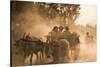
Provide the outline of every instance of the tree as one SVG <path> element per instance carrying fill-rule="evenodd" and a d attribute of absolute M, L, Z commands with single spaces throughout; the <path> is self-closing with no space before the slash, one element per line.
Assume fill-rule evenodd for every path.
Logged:
<path fill-rule="evenodd" d="M 78 4 L 66 4 L 52 3 L 37 3 L 39 6 L 40 13 L 41 13 L 43 17 L 44 14 L 47 18 L 52 20 L 53 19 L 57 16 L 63 17 L 63 23 L 64 25 L 67 24 L 70 26 L 70 25 L 74 24 L 75 21 L 80 14 L 79 12 L 80 8 L 80 5 Z M 66 20 L 67 18 L 67 22 Z"/>

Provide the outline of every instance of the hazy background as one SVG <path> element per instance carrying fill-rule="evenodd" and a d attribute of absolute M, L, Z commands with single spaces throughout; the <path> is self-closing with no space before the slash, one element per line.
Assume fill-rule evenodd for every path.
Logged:
<path fill-rule="evenodd" d="M 29 32 L 31 36 L 36 36 L 34 37 L 42 38 L 44 42 L 46 39 L 46 37 L 45 37 L 48 33 L 49 32 L 50 32 L 55 25 L 59 25 L 58 26 L 63 22 L 61 22 L 61 18 L 59 17 L 57 17 L 52 20 L 48 19 L 44 14 L 46 13 L 44 12 L 40 12 L 42 13 L 38 12 L 43 9 L 39 9 L 35 8 L 38 6 L 34 5 L 33 6 L 33 2 L 15 2 L 17 3 L 12 3 L 12 10 L 11 14 L 12 22 L 11 21 L 12 27 L 11 26 L 12 35 L 12 41 L 14 44 L 14 41 L 22 37 L 24 33 L 29 34 Z M 81 62 L 92 61 L 96 61 L 96 6 L 92 5 L 80 5 L 81 9 L 80 10 L 80 15 L 75 22 L 75 27 L 74 25 L 72 29 L 69 30 L 77 32 L 80 36 L 81 45 L 80 48 L 80 55 L 77 61 L 75 62 Z M 88 44 L 86 43 L 85 36 L 87 31 L 91 33 L 90 34 L 94 36 L 94 41 Z M 14 58 L 16 61 L 15 60 L 15 64 L 16 62 L 17 61 L 17 63 L 21 63 L 18 59 L 24 57 L 17 57 L 17 59 L 16 59 L 16 55 L 13 56 L 15 56 Z"/>
<path fill-rule="evenodd" d="M 96 14 L 97 10 L 96 12 L 96 6 L 94 5 L 81 5 L 80 13 L 81 13 L 79 18 L 78 18 L 76 22 L 78 23 L 76 24 L 87 25 L 85 24 L 95 25 L 96 23 L 96 17 L 97 19 Z"/>

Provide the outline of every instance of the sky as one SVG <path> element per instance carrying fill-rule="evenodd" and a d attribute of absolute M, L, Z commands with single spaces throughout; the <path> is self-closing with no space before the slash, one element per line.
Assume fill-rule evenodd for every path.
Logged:
<path fill-rule="evenodd" d="M 94 5 L 81 5 L 80 14 L 79 18 L 77 18 L 76 22 L 77 24 L 86 25 L 86 24 L 95 25 L 96 23 L 96 6 Z"/>

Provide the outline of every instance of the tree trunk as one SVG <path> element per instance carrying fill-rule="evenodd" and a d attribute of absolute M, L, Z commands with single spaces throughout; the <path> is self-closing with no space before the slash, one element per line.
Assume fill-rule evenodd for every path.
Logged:
<path fill-rule="evenodd" d="M 69 27 L 73 25 L 74 23 L 73 19 L 74 18 L 70 17 L 68 19 L 68 25 Z"/>

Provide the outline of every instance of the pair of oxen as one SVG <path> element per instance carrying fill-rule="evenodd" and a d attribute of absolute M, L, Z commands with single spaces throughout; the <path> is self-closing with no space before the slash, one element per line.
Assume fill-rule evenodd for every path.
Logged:
<path fill-rule="evenodd" d="M 14 45 L 15 46 L 17 51 L 16 54 L 20 54 L 22 53 L 24 54 L 24 58 L 26 58 L 30 55 L 31 56 L 30 59 L 30 65 L 32 65 L 33 52 L 37 57 L 37 61 L 40 60 L 40 63 L 37 64 L 47 64 L 45 63 L 44 62 L 46 56 L 48 58 L 53 57 L 53 61 L 48 64 L 53 63 L 64 63 L 65 57 L 67 57 L 67 62 L 70 61 L 70 60 L 73 56 L 73 60 L 77 60 L 79 53 L 80 50 L 79 45 L 80 47 L 79 42 L 80 44 L 79 36 L 77 34 L 73 34 L 68 38 L 59 39 L 57 42 L 53 43 L 49 43 L 43 42 L 39 39 L 35 37 L 31 38 L 32 39 L 20 38 L 18 41 L 17 39 Z M 38 52 L 40 52 L 40 56 L 39 57 Z M 44 56 L 45 54 L 45 58 Z"/>

